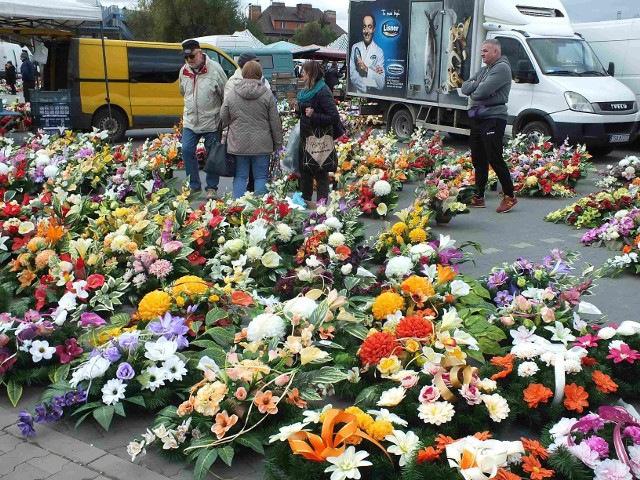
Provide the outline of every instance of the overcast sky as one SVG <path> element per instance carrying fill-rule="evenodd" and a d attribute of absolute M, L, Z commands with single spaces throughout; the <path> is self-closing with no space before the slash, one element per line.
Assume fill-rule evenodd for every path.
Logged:
<path fill-rule="evenodd" d="M 640 15 L 640 2 L 636 0 L 562 0 L 573 22 L 583 22 L 605 20 L 616 20 L 618 11 L 621 11 L 621 18 L 630 18 L 636 15 Z M 294 6 L 298 3 L 310 3 L 315 7 L 324 10 L 332 9 L 337 11 L 337 23 L 346 31 L 348 26 L 347 16 L 348 12 L 348 1 L 344 0 L 285 0 L 286 6 Z M 134 6 L 138 3 L 134 0 L 102 0 L 103 5 Z M 270 6 L 271 0 L 241 0 L 241 4 L 246 8 L 249 3 L 260 4 L 263 10 Z"/>

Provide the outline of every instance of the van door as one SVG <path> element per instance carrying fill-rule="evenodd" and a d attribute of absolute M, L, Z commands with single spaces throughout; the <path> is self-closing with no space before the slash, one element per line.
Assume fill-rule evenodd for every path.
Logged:
<path fill-rule="evenodd" d="M 180 69 L 185 65 L 179 49 L 174 48 L 146 46 L 142 47 L 127 45 L 128 54 L 129 86 L 133 128 L 156 127 L 170 127 L 178 121 L 183 112 L 183 100 L 180 94 L 178 81 Z"/>
<path fill-rule="evenodd" d="M 532 107 L 534 89 L 534 83 L 526 83 L 516 82 L 515 77 L 516 71 L 521 70 L 528 71 L 535 75 L 535 70 L 532 62 L 524 46 L 518 39 L 502 36 L 495 37 L 501 44 L 502 55 L 508 58 L 511 67 L 512 77 L 512 86 L 509 97 L 508 106 L 508 125 L 511 126 L 518 114 Z"/>

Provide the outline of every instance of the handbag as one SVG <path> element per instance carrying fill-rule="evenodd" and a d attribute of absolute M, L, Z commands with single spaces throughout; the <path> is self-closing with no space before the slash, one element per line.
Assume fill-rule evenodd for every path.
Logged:
<path fill-rule="evenodd" d="M 215 141 L 207 153 L 207 160 L 205 164 L 204 170 L 206 173 L 215 174 L 224 177 L 235 177 L 235 156 L 227 152 L 226 143 L 222 143 Z"/>
<path fill-rule="evenodd" d="M 313 174 L 321 172 L 326 173 L 331 172 L 335 172 L 337 168 L 337 156 L 333 136 L 333 126 L 315 127 L 304 121 L 301 125 L 301 134 L 300 145 L 302 148 L 301 165 L 302 169 Z"/>

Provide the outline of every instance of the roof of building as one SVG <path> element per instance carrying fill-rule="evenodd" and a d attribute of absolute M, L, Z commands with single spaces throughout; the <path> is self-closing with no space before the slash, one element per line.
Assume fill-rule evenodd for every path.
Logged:
<path fill-rule="evenodd" d="M 325 14 L 321 9 L 313 7 L 311 8 L 304 8 L 301 15 L 298 17 L 298 10 L 296 6 L 269 5 L 261 14 L 257 21 L 264 34 L 270 34 L 293 35 L 296 31 L 289 29 L 273 29 L 274 22 L 309 22 L 322 19 Z M 333 22 L 330 26 L 338 36 L 347 33 L 338 25 Z"/>

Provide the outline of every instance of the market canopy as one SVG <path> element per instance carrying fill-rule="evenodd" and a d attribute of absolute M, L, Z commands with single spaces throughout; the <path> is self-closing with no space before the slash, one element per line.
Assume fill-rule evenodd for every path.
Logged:
<path fill-rule="evenodd" d="M 0 0 L 0 34 L 4 35 L 69 36 L 79 27 L 86 23 L 102 22 L 102 9 L 100 3 L 96 0 Z"/>
<path fill-rule="evenodd" d="M 319 60 L 331 60 L 342 61 L 346 60 L 346 51 L 344 51 L 316 45 L 307 46 L 292 50 L 293 58 L 301 58 Z"/>

